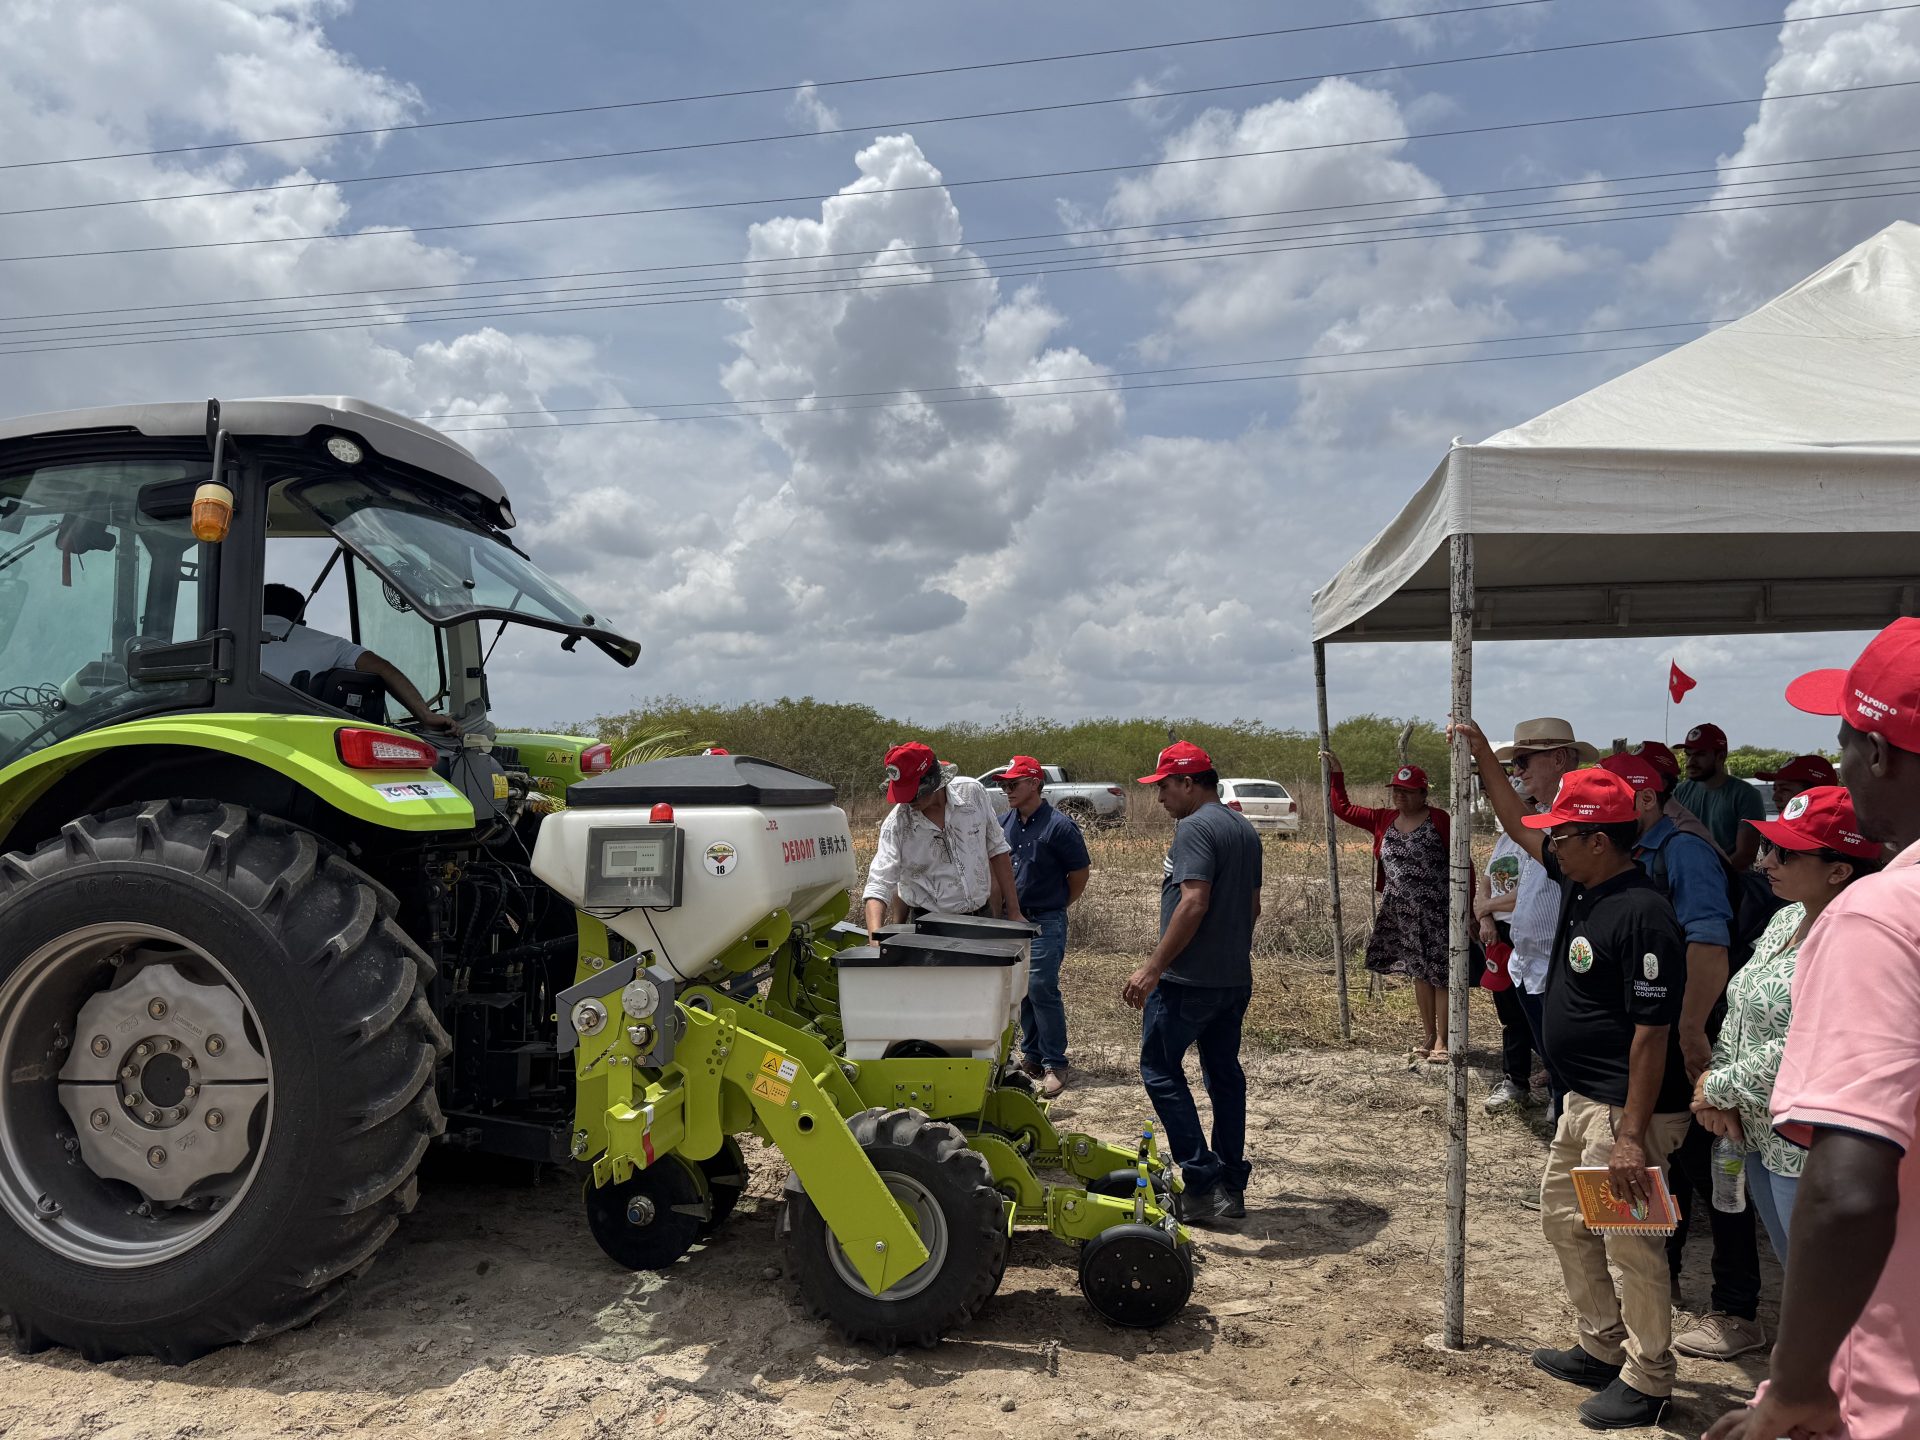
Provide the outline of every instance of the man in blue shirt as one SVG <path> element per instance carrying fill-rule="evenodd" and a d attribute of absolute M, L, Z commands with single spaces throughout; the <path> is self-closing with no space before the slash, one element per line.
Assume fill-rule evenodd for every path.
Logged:
<path fill-rule="evenodd" d="M 1728 866 L 1706 829 L 1686 811 L 1677 821 L 1667 804 L 1670 779 L 1666 769 L 1643 755 L 1613 755 L 1601 763 L 1636 787 L 1640 832 L 1635 857 L 1668 895 L 1687 941 L 1688 978 L 1678 1036 L 1690 1082 L 1695 1082 L 1711 1061 L 1711 1035 L 1718 1029 L 1720 1003 L 1729 977 L 1733 915 Z M 1757 1232 L 1751 1207 L 1730 1214 L 1710 1207 L 1712 1136 L 1695 1122 L 1670 1157 L 1671 1188 L 1682 1222 L 1668 1241 L 1669 1270 L 1677 1294 L 1690 1222 L 1697 1211 L 1706 1210 L 1712 1233 L 1711 1311 L 1673 1338 L 1675 1350 L 1700 1358 L 1727 1359 L 1765 1347 L 1765 1332 L 1756 1320 L 1760 1288 Z"/>
<path fill-rule="evenodd" d="M 1043 798 L 1043 769 L 1033 756 L 1015 755 L 1000 778 L 1011 808 L 1000 820 L 1009 846 L 1019 907 L 1025 918 L 1040 927 L 1030 949 L 1029 991 L 1020 1008 L 1024 1068 L 1039 1079 L 1041 1092 L 1049 1098 L 1063 1090 L 1068 1066 L 1066 1016 L 1058 978 L 1065 951 L 1068 908 L 1080 898 L 1090 874 L 1090 858 L 1077 823 Z"/>

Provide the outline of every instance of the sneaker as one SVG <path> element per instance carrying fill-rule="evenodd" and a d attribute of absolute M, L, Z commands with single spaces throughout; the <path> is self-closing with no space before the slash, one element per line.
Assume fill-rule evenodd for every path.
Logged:
<path fill-rule="evenodd" d="M 1582 1403 L 1578 1410 L 1582 1424 L 1591 1429 L 1610 1430 L 1651 1427 L 1659 1424 L 1669 1405 L 1668 1397 L 1645 1394 L 1617 1377 L 1607 1388 Z"/>
<path fill-rule="evenodd" d="M 1038 1089 L 1043 1097 L 1050 1099 L 1058 1096 L 1065 1087 L 1065 1078 L 1060 1071 L 1050 1068 L 1044 1068 Z"/>
<path fill-rule="evenodd" d="M 1719 1312 L 1709 1312 L 1689 1328 L 1675 1336 L 1672 1347 L 1689 1357 L 1725 1360 L 1765 1348 L 1767 1342 L 1764 1329 L 1757 1321 Z"/>
<path fill-rule="evenodd" d="M 1496 1112 L 1507 1108 L 1517 1103 L 1524 1104 L 1529 1099 L 1528 1093 L 1510 1079 L 1503 1081 L 1493 1089 L 1484 1103 L 1485 1111 Z"/>
<path fill-rule="evenodd" d="M 1240 1217 L 1230 1213 L 1237 1207 L 1234 1197 L 1223 1184 L 1216 1183 L 1201 1189 L 1189 1189 L 1180 1196 L 1178 1206 L 1181 1221 L 1186 1225 L 1204 1228 L 1228 1228 L 1230 1221 L 1244 1216 L 1244 1207 L 1239 1205 Z"/>
<path fill-rule="evenodd" d="M 1244 1192 L 1222 1185 L 1225 1200 L 1220 1209 L 1221 1218 L 1239 1220 L 1247 1218 L 1244 1200 Z"/>
<path fill-rule="evenodd" d="M 1557 1379 L 1598 1391 L 1604 1390 L 1618 1380 L 1621 1370 L 1621 1365 L 1604 1363 L 1577 1345 L 1564 1350 L 1538 1349 L 1532 1353 L 1532 1365 Z"/>

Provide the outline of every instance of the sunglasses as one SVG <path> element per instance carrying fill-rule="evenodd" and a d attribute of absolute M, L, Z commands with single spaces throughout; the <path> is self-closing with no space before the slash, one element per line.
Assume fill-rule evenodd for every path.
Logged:
<path fill-rule="evenodd" d="M 1548 835 L 1548 844 L 1556 849 L 1564 842 L 1573 838 L 1593 836 L 1602 832 L 1593 828 L 1579 828 L 1556 831 Z"/>
<path fill-rule="evenodd" d="M 1816 859 L 1823 863 L 1849 863 L 1859 858 L 1825 847 L 1803 850 L 1784 847 L 1773 842 L 1762 840 L 1759 853 L 1763 857 L 1772 858 L 1781 863 L 1803 857 Z"/>

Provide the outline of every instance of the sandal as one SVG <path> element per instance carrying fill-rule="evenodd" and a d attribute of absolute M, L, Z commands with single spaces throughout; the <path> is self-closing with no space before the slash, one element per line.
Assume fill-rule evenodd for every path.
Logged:
<path fill-rule="evenodd" d="M 1444 1048 L 1436 1048 L 1426 1055 L 1426 1063 L 1433 1065 L 1444 1065 L 1450 1063 L 1450 1052 Z"/>

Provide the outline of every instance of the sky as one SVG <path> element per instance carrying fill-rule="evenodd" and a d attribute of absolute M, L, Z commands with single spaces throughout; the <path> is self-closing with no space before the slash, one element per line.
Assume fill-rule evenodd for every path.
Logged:
<path fill-rule="evenodd" d="M 1440 16 L 1477 0 L 1298 0 L 1191 7 L 1085 0 L 1035 6 L 505 4 L 503 0 L 0 0 L 0 166 L 0 197 L 0 391 L 14 414 L 137 400 L 353 394 L 455 432 L 510 488 L 523 549 L 645 646 L 632 671 L 534 632 L 508 633 L 489 668 L 496 713 L 522 723 L 575 722 L 668 695 L 720 704 L 806 694 L 927 721 L 1151 714 L 1311 727 L 1310 595 L 1401 508 L 1456 436 L 1476 440 L 1522 421 L 1775 294 L 1917 206 L 1900 157 L 1840 161 L 1920 131 L 1920 88 L 1858 89 L 1920 78 L 1920 11 L 1871 0 L 1535 0 Z M 1737 744 L 1830 744 L 1832 723 L 1791 712 L 1780 690 L 1800 669 L 1850 662 L 1864 635 L 1479 646 L 1476 705 L 1487 728 L 1558 713 L 1597 741 L 1719 721 Z M 1444 646 L 1334 648 L 1332 709 L 1442 719 L 1448 691 Z M 1701 683 L 1671 714 L 1664 693 L 1670 658 Z M 1717 33 L 1607 45 L 1593 42 L 1712 27 Z"/>

